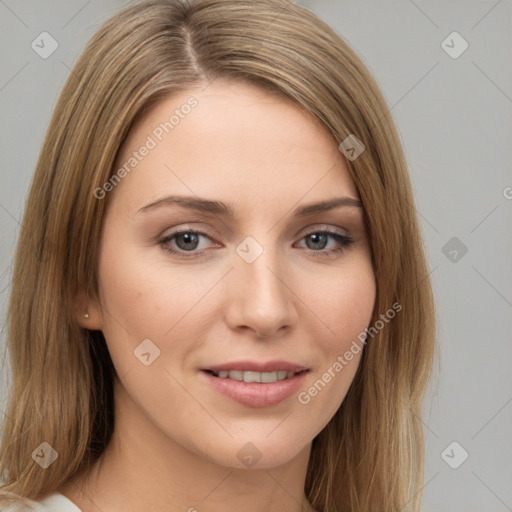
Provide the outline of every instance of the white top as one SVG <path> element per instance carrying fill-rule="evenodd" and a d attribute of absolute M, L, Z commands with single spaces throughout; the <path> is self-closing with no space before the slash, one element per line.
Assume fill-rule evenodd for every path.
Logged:
<path fill-rule="evenodd" d="M 6 509 L 2 509 L 2 512 L 27 512 L 36 510 L 39 512 L 82 512 L 73 502 L 60 493 L 56 492 L 49 495 L 45 498 L 41 500 L 34 500 L 38 505 L 37 509 L 20 504 L 10 506 Z"/>
<path fill-rule="evenodd" d="M 63 495 L 61 493 L 55 492 L 39 502 L 43 507 L 44 512 L 82 512 L 73 502 Z"/>

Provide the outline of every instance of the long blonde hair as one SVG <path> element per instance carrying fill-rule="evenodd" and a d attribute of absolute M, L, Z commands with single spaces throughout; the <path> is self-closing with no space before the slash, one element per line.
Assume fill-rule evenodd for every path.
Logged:
<path fill-rule="evenodd" d="M 133 123 L 156 102 L 190 86 L 220 77 L 249 82 L 290 99 L 317 118 L 339 144 L 352 134 L 365 144 L 365 151 L 347 164 L 362 200 L 371 249 L 377 289 L 372 325 L 397 301 L 404 309 L 367 341 L 357 373 L 343 404 L 313 443 L 304 490 L 313 507 L 322 512 L 416 511 L 420 509 L 424 459 L 422 404 L 435 354 L 435 323 L 432 290 L 409 177 L 400 139 L 385 101 L 369 71 L 341 37 L 309 11 L 286 0 L 198 0 L 187 3 L 176 0 L 151 0 L 129 5 L 105 22 L 88 44 L 70 74 L 60 96 L 46 134 L 27 201 L 14 262 L 10 300 L 7 313 L 7 347 L 12 376 L 0 451 L 0 504 L 11 498 L 39 499 L 59 489 L 72 476 L 98 459 L 109 441 L 114 427 L 113 381 L 115 373 L 102 333 L 81 328 L 74 317 L 73 302 L 80 289 L 98 297 L 97 262 L 100 232 L 108 199 L 98 201 L 92 193 L 111 177 L 116 156 Z M 44 441 L 58 452 L 57 460 L 44 470 L 30 455 Z"/>

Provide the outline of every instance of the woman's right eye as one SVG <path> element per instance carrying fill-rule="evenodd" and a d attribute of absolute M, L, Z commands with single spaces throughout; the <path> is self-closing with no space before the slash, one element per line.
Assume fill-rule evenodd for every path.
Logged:
<path fill-rule="evenodd" d="M 159 243 L 163 249 L 173 254 L 186 256 L 185 252 L 195 254 L 201 250 L 197 251 L 201 238 L 211 239 L 206 233 L 204 233 L 199 231 L 187 229 L 189 230 L 181 230 L 167 235 L 159 241 Z"/>

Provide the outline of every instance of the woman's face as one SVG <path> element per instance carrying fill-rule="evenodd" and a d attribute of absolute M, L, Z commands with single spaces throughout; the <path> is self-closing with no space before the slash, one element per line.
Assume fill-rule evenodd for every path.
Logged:
<path fill-rule="evenodd" d="M 121 382 L 116 392 L 116 409 L 141 429 L 151 444 L 151 431 L 163 435 L 168 445 L 160 450 L 178 446 L 216 463 L 232 467 L 270 467 L 283 464 L 299 454 L 325 426 L 342 403 L 360 362 L 361 352 L 352 349 L 352 360 L 344 357 L 370 322 L 376 293 L 370 250 L 364 227 L 362 207 L 348 201 L 332 208 L 310 206 L 344 197 L 357 201 L 359 195 L 335 141 L 312 117 L 293 104 L 253 86 L 216 80 L 203 90 L 191 89 L 158 103 L 133 127 L 116 163 L 117 179 L 94 193 L 108 204 L 99 253 L 100 306 L 89 302 L 87 328 L 102 330 Z"/>

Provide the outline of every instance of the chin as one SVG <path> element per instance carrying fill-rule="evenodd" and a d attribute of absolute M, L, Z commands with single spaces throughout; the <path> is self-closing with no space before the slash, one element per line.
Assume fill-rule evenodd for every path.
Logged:
<path fill-rule="evenodd" d="M 279 427 L 277 422 L 272 428 L 254 435 L 241 435 L 230 438 L 226 435 L 226 439 L 222 442 L 218 440 L 210 440 L 208 445 L 200 455 L 218 465 L 236 469 L 272 469 L 286 464 L 297 457 L 308 456 L 312 439 L 304 438 L 304 433 L 299 427 L 295 435 L 288 430 L 277 434 Z M 277 427 L 276 431 L 271 431 Z"/>

